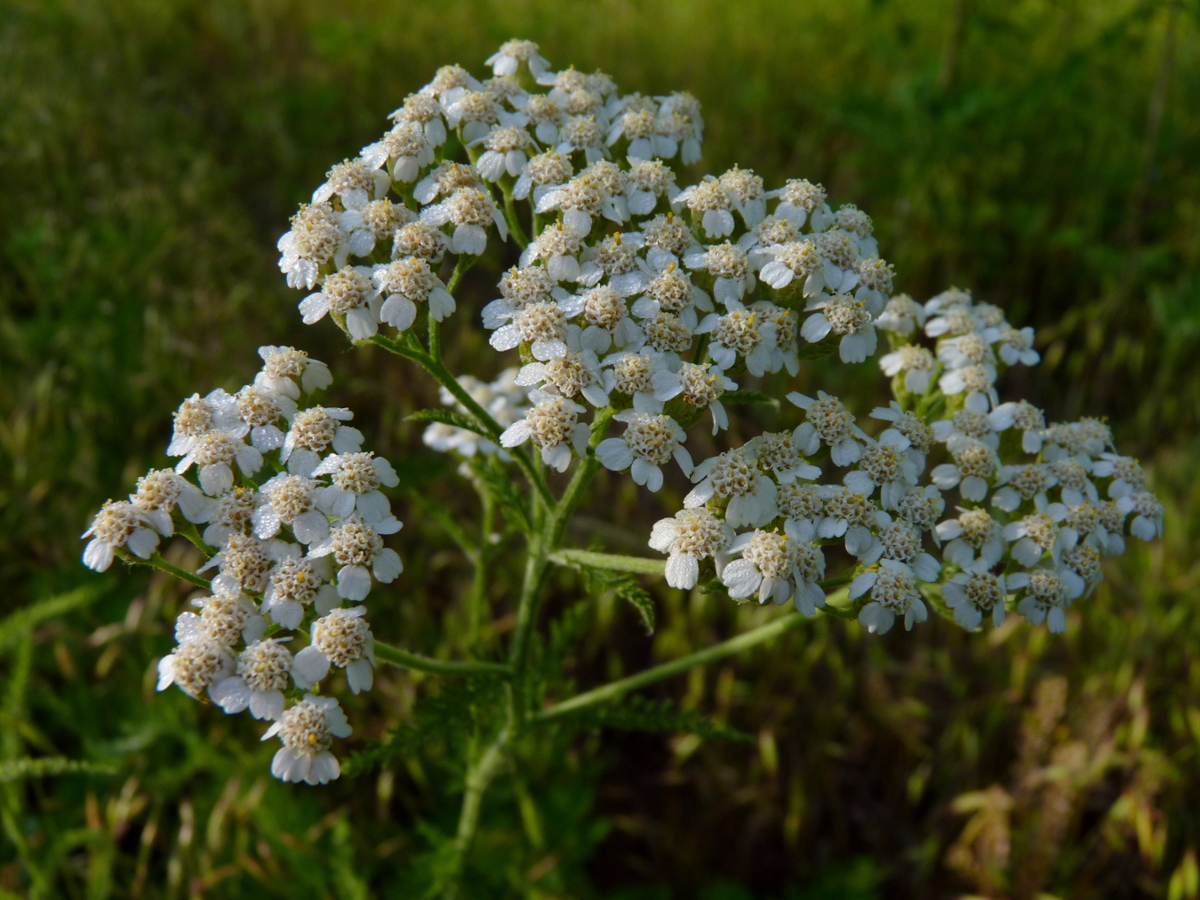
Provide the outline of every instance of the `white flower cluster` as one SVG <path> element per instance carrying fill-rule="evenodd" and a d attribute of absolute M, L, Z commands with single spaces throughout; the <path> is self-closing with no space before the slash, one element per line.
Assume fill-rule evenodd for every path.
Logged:
<path fill-rule="evenodd" d="M 479 256 L 493 232 L 506 241 L 510 224 L 501 210 L 527 208 L 533 233 L 518 262 L 499 281 L 499 296 L 482 311 L 492 347 L 500 351 L 519 349 L 524 363 L 514 382 L 531 393 L 504 408 L 527 407 L 499 438 L 505 449 L 532 440 L 546 464 L 562 472 L 587 448 L 587 407 L 614 407 L 625 434 L 599 445 L 600 461 L 656 491 L 671 459 L 690 474 L 685 432 L 706 409 L 712 413 L 714 434 L 729 423 L 720 397 L 738 387 L 731 374 L 797 373 L 801 342 L 836 344 L 844 361 L 861 362 L 876 348 L 875 321 L 892 290 L 892 268 L 879 257 L 869 217 L 851 204 L 832 211 L 820 186 L 798 179 L 770 191 L 752 171 L 736 168 L 680 190 L 672 164 L 697 160 L 704 126 L 698 102 L 687 93 L 655 97 L 619 94 L 611 77 L 568 69 L 554 73 L 529 41 L 509 41 L 491 60 L 495 77 L 480 81 L 458 66 L 447 67 L 392 114 L 395 127 L 355 159 L 336 165 L 280 241 L 281 267 L 293 286 L 318 290 L 300 303 L 306 323 L 332 313 L 356 341 L 372 337 L 386 324 L 404 332 L 424 309 L 439 321 L 456 307 L 436 269 L 447 256 Z M 449 425 L 429 428 L 426 443 L 470 455 L 490 445 Z"/>
<path fill-rule="evenodd" d="M 1148 489 L 1138 462 L 1113 452 L 1111 431 L 1097 418 L 1047 425 L 1042 412 L 1025 401 L 1000 402 L 995 382 L 1006 366 L 1036 364 L 1032 329 L 1015 330 L 996 306 L 974 302 L 968 293 L 951 289 L 921 306 L 906 296 L 892 298 L 875 324 L 889 332 L 894 348 L 879 361 L 892 380 L 897 400 L 870 415 L 884 426 L 877 438 L 868 437 L 837 397 L 790 394 L 787 399 L 804 410 L 807 420 L 790 432 L 766 434 L 696 466 L 691 476 L 697 483 L 680 512 L 655 524 L 649 545 L 668 555 L 667 580 L 673 587 L 695 588 L 706 559 L 733 599 L 791 600 L 807 616 L 825 603 L 826 552 L 840 544 L 850 562 L 838 583 L 849 582 L 849 598 L 859 599 L 858 621 L 874 633 L 886 633 L 900 617 L 907 628 L 928 618 L 927 601 L 968 630 L 987 619 L 999 626 L 1009 609 L 1057 633 L 1065 630 L 1065 610 L 1101 580 L 1101 557 L 1124 552 L 1126 531 L 1145 541 L 1161 535 L 1163 507 Z M 937 342 L 933 352 L 910 342 L 919 329 Z M 946 459 L 923 477 L 930 455 Z"/>
<path fill-rule="evenodd" d="M 374 642 L 361 605 L 343 607 L 366 599 L 373 581 L 390 583 L 403 571 L 399 555 L 383 546 L 383 537 L 402 528 L 380 488 L 397 486 L 398 477 L 389 462 L 361 450 L 362 434 L 345 423 L 353 417 L 349 409 L 297 405 L 302 396 L 330 384 L 327 366 L 290 347 L 262 347 L 263 368 L 253 382 L 233 394 L 220 390 L 186 399 L 176 412 L 169 455 L 183 457 L 174 469 L 155 469 L 142 477 L 128 501 L 107 501 L 83 537 L 92 537 L 83 555 L 85 565 L 102 572 L 120 551 L 149 559 L 161 538 L 176 534 L 176 511 L 184 522 L 203 526 L 202 543 L 216 550 L 199 571 L 217 570 L 209 594 L 193 601 L 197 611 L 182 612 L 175 625 L 176 649 L 159 662 L 159 691 L 175 684 L 198 700 L 205 695 L 229 714 L 248 710 L 256 718 L 273 722 L 263 739 L 278 736 L 283 743 L 272 764 L 272 773 L 285 780 L 324 783 L 339 776 L 339 763 L 329 750 L 333 737 L 346 737 L 351 729 L 336 700 L 309 692 L 334 667 L 344 668 L 351 692 L 367 691 L 373 684 Z M 291 633 L 308 631 L 309 644 L 293 654 Z"/>

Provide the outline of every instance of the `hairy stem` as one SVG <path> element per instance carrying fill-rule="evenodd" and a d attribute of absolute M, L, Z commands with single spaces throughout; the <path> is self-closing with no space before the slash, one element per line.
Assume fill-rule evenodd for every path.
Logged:
<path fill-rule="evenodd" d="M 561 566 L 582 566 L 590 568 L 639 574 L 662 576 L 665 572 L 666 564 L 664 560 L 571 549 L 557 550 L 549 555 L 550 561 Z"/>
<path fill-rule="evenodd" d="M 503 663 L 475 662 L 454 662 L 444 661 L 403 650 L 375 639 L 375 651 L 377 658 L 396 666 L 443 676 L 460 677 L 482 677 L 507 678 L 511 676 L 511 668 Z"/>
<path fill-rule="evenodd" d="M 495 514 L 495 502 L 489 491 L 481 491 L 482 506 L 479 545 L 474 561 L 474 575 L 469 610 L 469 627 L 468 643 L 471 648 L 477 649 L 487 603 L 488 567 L 493 551 L 491 540 Z"/>
<path fill-rule="evenodd" d="M 207 590 L 211 590 L 211 582 L 200 576 L 172 564 L 163 559 L 160 555 L 156 554 L 144 560 L 127 553 L 122 556 L 129 563 L 149 566 L 160 570 Z"/>
<path fill-rule="evenodd" d="M 453 898 L 460 896 L 460 885 L 457 881 L 461 876 L 465 861 L 477 829 L 484 795 L 503 763 L 506 747 L 511 733 L 507 724 L 479 759 L 471 767 L 467 778 L 455 841 L 455 856 L 452 869 L 456 882 L 449 886 L 446 896 Z"/>

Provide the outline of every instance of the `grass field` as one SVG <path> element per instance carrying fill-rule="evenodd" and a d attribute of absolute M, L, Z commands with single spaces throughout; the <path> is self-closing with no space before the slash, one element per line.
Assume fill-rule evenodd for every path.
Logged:
<path fill-rule="evenodd" d="M 248 379 L 259 343 L 296 344 L 333 366 L 336 389 L 381 454 L 429 463 L 409 411 L 436 403 L 436 390 L 373 353 L 349 353 L 333 328 L 304 328 L 276 266 L 275 241 L 328 168 L 378 136 L 387 113 L 449 61 L 482 72 L 482 60 L 511 35 L 536 39 L 553 65 L 608 70 L 626 92 L 692 91 L 704 104 L 707 142 L 697 175 L 741 163 L 767 178 L 808 177 L 869 212 L 900 289 L 920 299 L 957 284 L 1037 329 L 1044 363 L 1015 385 L 1054 419 L 1107 414 L 1123 451 L 1142 457 L 1167 508 L 1166 538 L 1122 556 L 1061 637 L 1017 623 L 972 636 L 940 623 L 874 640 L 852 624 L 823 620 L 766 649 L 652 691 L 752 735 L 748 743 L 610 730 L 547 741 L 514 791 L 489 798 L 478 864 L 488 896 L 650 898 L 1101 897 L 1200 897 L 1200 615 L 1200 481 L 1200 115 L 1200 8 L 1194 0 L 855 0 L 548 3 L 543 0 L 318 3 L 313 0 L 0 0 L 0 374 L 0 579 L 0 897 L 402 897 L 420 881 L 457 809 L 435 749 L 313 792 L 275 782 L 253 725 L 152 687 L 183 593 L 171 582 L 124 572 L 95 577 L 80 565 L 78 536 L 103 498 L 122 495 L 162 455 L 179 398 Z M 767 613 L 655 586 L 659 630 L 649 639 L 633 611 L 608 601 L 577 612 L 589 635 L 571 673 L 585 685 L 724 637 Z M 394 498 L 408 525 L 396 546 L 410 564 L 389 636 L 431 654 L 462 634 L 460 558 L 408 497 Z M 351 712 L 359 738 L 379 738 L 433 693 L 432 683 L 392 674 Z M 870 360 L 798 385 L 827 388 L 868 410 L 880 384 Z M 602 520 L 652 523 L 660 508 L 616 482 L 596 488 L 616 509 Z M 450 328 L 448 354 L 465 371 L 481 340 L 464 315 Z M 644 527 L 622 535 L 591 522 L 615 552 L 643 552 Z M 571 609 L 573 582 L 563 580 L 547 615 Z M 495 280 L 481 273 L 467 302 L 482 307 Z M 448 490 L 438 503 L 468 506 Z"/>

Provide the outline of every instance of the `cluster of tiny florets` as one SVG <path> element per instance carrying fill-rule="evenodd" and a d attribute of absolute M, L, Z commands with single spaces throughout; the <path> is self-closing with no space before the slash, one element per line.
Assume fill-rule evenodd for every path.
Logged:
<path fill-rule="evenodd" d="M 174 469 L 155 469 L 140 478 L 128 501 L 107 501 L 88 531 L 84 563 L 102 572 L 119 556 L 149 559 L 161 540 L 186 529 L 212 550 L 198 572 L 212 577 L 209 594 L 199 597 L 175 622 L 176 649 L 159 662 L 159 690 L 175 684 L 195 698 L 207 698 L 230 714 L 249 710 L 254 717 L 274 722 L 268 733 L 284 740 L 271 770 L 285 780 L 323 783 L 338 775 L 338 763 L 329 750 L 332 737 L 349 735 L 349 726 L 335 699 L 305 693 L 326 675 L 331 665 L 345 669 L 353 692 L 371 687 L 374 642 L 361 605 L 342 607 L 365 599 L 374 581 L 390 583 L 403 569 L 398 554 L 384 547 L 383 537 L 400 528 L 381 489 L 398 485 L 392 465 L 361 449 L 362 434 L 349 425 L 350 410 L 314 405 L 299 409 L 297 401 L 331 383 L 327 366 L 290 347 L 262 347 L 263 368 L 253 382 L 232 395 L 221 390 L 186 399 L 177 410 L 168 454 L 182 458 Z M 337 168 L 331 179 L 344 194 L 362 189 L 355 170 Z M 313 623 L 310 645 L 298 651 L 289 632 L 303 634 L 305 622 Z"/>

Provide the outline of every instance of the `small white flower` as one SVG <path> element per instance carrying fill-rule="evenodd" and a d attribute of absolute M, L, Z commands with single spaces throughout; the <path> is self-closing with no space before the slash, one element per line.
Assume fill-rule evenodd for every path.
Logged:
<path fill-rule="evenodd" d="M 199 568 L 200 573 L 217 566 L 219 574 L 212 582 L 214 591 L 238 592 L 243 590 L 260 591 L 266 587 L 268 571 L 277 560 L 290 556 L 300 555 L 297 547 L 280 540 L 264 541 L 254 537 L 232 532 L 226 539 L 220 551 Z"/>
<path fill-rule="evenodd" d="M 307 695 L 304 699 L 286 711 L 265 733 L 262 740 L 278 736 L 284 745 L 274 756 L 271 769 L 273 775 L 287 782 L 305 782 L 309 784 L 324 784 L 337 778 L 341 772 L 338 761 L 329 750 L 333 737 L 346 737 L 353 733 L 344 713 L 334 698 Z"/>
<path fill-rule="evenodd" d="M 820 477 L 821 471 L 818 467 L 808 463 L 802 458 L 800 445 L 793 434 L 788 432 L 769 432 L 758 435 L 745 445 L 752 453 L 759 466 L 773 478 L 779 485 L 790 484 L 798 478 L 812 480 Z"/>
<path fill-rule="evenodd" d="M 799 334 L 811 343 L 818 343 L 831 333 L 840 335 L 839 352 L 841 360 L 846 363 L 861 363 L 877 349 L 877 338 L 871 313 L 865 302 L 844 293 L 831 297 L 821 294 L 809 301 L 805 309 L 814 313 L 805 320 Z"/>
<path fill-rule="evenodd" d="M 961 567 L 965 570 L 953 576 L 942 586 L 942 597 L 948 607 L 953 610 L 955 621 L 963 627 L 972 630 L 981 624 L 985 614 L 990 614 L 994 626 L 998 627 L 1003 623 L 1006 613 L 1005 602 L 1009 589 L 1003 574 L 994 574 L 989 571 L 991 565 L 981 559 Z"/>
<path fill-rule="evenodd" d="M 196 439 L 185 456 L 176 466 L 176 472 L 183 475 L 193 464 L 199 467 L 200 487 L 211 496 L 219 495 L 231 489 L 234 484 L 234 475 L 230 464 L 236 461 L 243 475 L 252 476 L 262 467 L 263 459 L 260 450 L 223 431 L 211 431 Z"/>
<path fill-rule="evenodd" d="M 298 628 L 305 614 L 305 608 L 311 606 L 321 616 L 341 603 L 336 587 L 328 582 L 332 573 L 328 558 L 287 557 L 282 559 L 271 569 L 267 586 L 263 593 L 263 611 L 268 613 L 273 621 L 290 630 Z"/>
<path fill-rule="evenodd" d="M 135 493 L 129 495 L 130 502 L 145 515 L 153 528 L 165 538 L 175 532 L 171 513 L 177 506 L 188 521 L 195 522 L 205 521 L 212 502 L 194 485 L 170 469 L 150 470 L 146 475 L 139 477 Z"/>
<path fill-rule="evenodd" d="M 109 500 L 104 503 L 88 530 L 83 533 L 82 538 L 92 537 L 83 554 L 83 561 L 86 566 L 98 572 L 106 571 L 111 565 L 117 548 L 127 547 L 131 553 L 143 559 L 151 557 L 159 541 L 159 536 L 154 529 L 151 515 L 130 502 Z"/>
<path fill-rule="evenodd" d="M 1149 541 L 1162 536 L 1164 511 L 1163 506 L 1153 494 L 1143 491 L 1124 495 L 1116 500 L 1117 507 L 1122 514 L 1136 513 L 1130 524 L 1130 533 L 1142 540 Z"/>
<path fill-rule="evenodd" d="M 720 183 L 715 177 L 708 175 L 698 184 L 687 187 L 676 196 L 672 204 L 676 209 L 686 205 L 691 212 L 695 222 L 702 227 L 709 238 L 716 239 L 724 238 L 733 232 L 735 223 L 732 213 L 734 207 L 735 199 Z"/>
<path fill-rule="evenodd" d="M 631 468 L 631 476 L 636 484 L 644 485 L 654 493 L 662 487 L 663 475 L 660 467 L 673 457 L 684 473 L 690 475 L 693 469 L 691 457 L 682 444 L 686 439 L 686 433 L 671 417 L 626 410 L 613 415 L 614 420 L 628 423 L 623 437 L 602 440 L 596 449 L 596 456 L 606 468 L 617 472 Z"/>
<path fill-rule="evenodd" d="M 1045 554 L 1050 554 L 1055 563 L 1059 562 L 1062 551 L 1068 542 L 1058 524 L 1067 516 L 1067 508 L 1061 504 L 1049 504 L 1043 510 L 1010 523 L 1003 528 L 1002 535 L 1006 541 L 1015 542 L 1011 550 L 1012 557 L 1025 566 L 1031 567 L 1037 564 Z"/>
<path fill-rule="evenodd" d="M 980 441 L 994 450 L 998 450 L 1000 443 L 999 433 L 1012 426 L 1010 411 L 1001 407 L 991 411 L 989 402 L 985 395 L 978 393 L 968 395 L 963 408 L 954 413 L 952 417 L 934 422 L 932 426 L 936 440 L 945 443 L 951 451 L 971 440 Z"/>
<path fill-rule="evenodd" d="M 291 347 L 263 346 L 257 350 L 264 362 L 261 372 L 256 376 L 255 383 L 273 390 L 294 400 L 299 398 L 301 391 L 311 392 L 325 388 L 332 382 L 332 374 L 325 363 L 312 359 L 306 354 Z"/>
<path fill-rule="evenodd" d="M 173 652 L 158 662 L 158 678 L 156 689 L 161 692 L 174 683 L 195 699 L 200 699 L 202 694 L 232 673 L 236 662 L 227 647 L 213 640 L 198 636 L 195 640 L 180 643 Z"/>
<path fill-rule="evenodd" d="M 321 460 L 320 454 L 331 448 L 338 453 L 358 452 L 364 437 L 360 431 L 343 423 L 353 418 L 353 413 L 346 408 L 316 406 L 298 412 L 293 420 L 280 456 L 281 460 L 288 463 L 288 470 L 293 474 L 310 476 Z"/>
<path fill-rule="evenodd" d="M 946 560 L 965 570 L 979 561 L 984 562 L 986 569 L 994 566 L 1004 557 L 1005 543 L 1002 533 L 1002 526 L 983 509 L 959 509 L 960 515 L 955 519 L 948 519 L 936 525 L 936 532 L 941 541 L 949 541 L 942 552 Z"/>
<path fill-rule="evenodd" d="M 716 517 L 712 510 L 701 508 L 679 510 L 672 518 L 662 519 L 654 524 L 649 544 L 652 548 L 668 555 L 665 574 L 667 582 L 672 587 L 690 590 L 695 587 L 699 576 L 699 562 L 707 558 L 715 558 L 719 574 L 723 566 L 727 550 L 734 537 L 733 529 Z"/>
<path fill-rule="evenodd" d="M 337 592 L 340 597 L 354 601 L 362 601 L 370 591 L 372 574 L 379 583 L 391 583 L 403 570 L 403 564 L 398 554 L 390 548 L 384 548 L 381 535 L 397 533 L 403 525 L 392 516 L 373 524 L 367 524 L 355 516 L 338 524 L 327 539 L 310 547 L 309 554 L 313 558 L 332 555 L 339 568 L 337 574 Z"/>
<path fill-rule="evenodd" d="M 1111 478 L 1107 491 L 1109 497 L 1115 499 L 1145 490 L 1145 474 L 1137 460 L 1112 453 L 1103 453 L 1093 466 L 1093 474 L 1099 478 Z"/>
<path fill-rule="evenodd" d="M 873 495 L 876 488 L 881 488 L 881 502 L 884 509 L 892 509 L 907 492 L 909 487 L 916 484 L 918 472 L 915 463 L 905 454 L 902 446 L 868 440 L 858 464 L 858 469 L 847 474 L 842 481 L 855 492 L 869 497 Z"/>
<path fill-rule="evenodd" d="M 918 581 L 936 582 L 941 572 L 941 564 L 931 555 L 923 551 L 921 529 L 903 519 L 892 521 L 887 512 L 879 511 L 876 515 L 878 526 L 878 535 L 869 553 L 859 557 L 863 565 L 872 565 L 882 557 L 909 565 Z"/>
<path fill-rule="evenodd" d="M 728 427 L 729 422 L 727 413 L 719 398 L 727 392 L 737 389 L 737 384 L 722 373 L 721 369 L 711 363 L 695 364 L 684 362 L 677 373 L 664 368 L 656 371 L 653 376 L 654 400 L 665 402 L 681 395 L 683 400 L 690 407 L 698 409 L 710 408 L 713 418 L 713 435 Z"/>
<path fill-rule="evenodd" d="M 939 465 L 931 471 L 932 481 L 943 491 L 959 486 L 964 499 L 980 502 L 987 496 L 989 484 L 998 467 L 998 459 L 994 450 L 986 444 L 972 438 L 965 438 L 950 447 L 955 462 Z"/>
<path fill-rule="evenodd" d="M 296 654 L 291 672 L 298 686 L 307 689 L 326 676 L 331 664 L 345 669 L 350 689 L 354 694 L 370 689 L 373 683 L 374 640 L 364 616 L 366 611 L 362 606 L 350 609 L 334 609 L 314 622 L 311 630 L 312 644 Z"/>
<path fill-rule="evenodd" d="M 892 378 L 904 372 L 904 387 L 908 392 L 920 395 L 926 393 L 930 385 L 937 366 L 936 360 L 928 349 L 914 345 L 902 345 L 899 349 L 880 358 L 879 365 L 884 374 Z"/>
<path fill-rule="evenodd" d="M 883 634 L 891 629 L 897 616 L 903 616 L 906 630 L 910 630 L 914 623 L 924 622 L 928 616 L 928 611 L 916 586 L 913 571 L 909 566 L 889 559 L 882 559 L 877 570 L 866 572 L 856 577 L 849 587 L 849 598 L 856 598 L 870 591 L 871 601 L 859 612 L 858 621 L 872 633 Z"/>
<path fill-rule="evenodd" d="M 234 397 L 239 416 L 248 428 L 251 445 L 262 453 L 281 448 L 285 435 L 276 424 L 281 418 L 291 421 L 296 411 L 296 403 L 290 397 L 263 386 L 252 384 L 243 387 Z"/>
<path fill-rule="evenodd" d="M 406 257 L 384 265 L 378 265 L 373 269 L 372 280 L 387 297 L 379 309 L 380 320 L 402 331 L 410 328 L 417 316 L 417 303 L 427 303 L 430 317 L 437 321 L 442 321 L 456 309 L 456 302 L 443 283 L 432 271 L 427 260 L 417 257 Z"/>
<path fill-rule="evenodd" d="M 714 362 L 724 370 L 734 367 L 741 356 L 750 374 L 761 377 L 772 365 L 775 347 L 775 336 L 774 325 L 756 310 L 735 309 L 722 317 L 713 312 L 705 317 L 696 329 L 696 333 L 710 333 L 711 337 L 708 351 Z"/>
<path fill-rule="evenodd" d="M 762 178 L 754 174 L 752 170 L 745 170 L 736 166 L 722 174 L 718 180 L 719 184 L 732 198 L 734 207 L 741 216 L 746 227 L 753 230 L 766 216 L 766 197 Z"/>
<path fill-rule="evenodd" d="M 796 279 L 801 279 L 804 296 L 813 296 L 825 287 L 824 274 L 825 260 L 813 240 L 805 239 L 787 242 L 763 248 L 758 255 L 771 259 L 760 268 L 759 278 L 766 284 L 778 290 L 786 288 Z"/>
<path fill-rule="evenodd" d="M 499 50 L 485 61 L 486 65 L 491 66 L 496 76 L 511 76 L 517 74 L 521 62 L 525 62 L 535 80 L 545 74 L 549 66 L 548 61 L 538 54 L 538 45 L 531 41 L 513 39 L 502 44 Z"/>
<path fill-rule="evenodd" d="M 825 222 L 820 221 L 823 217 L 816 214 L 823 213 L 825 218 L 832 218 L 829 210 L 825 203 L 826 193 L 823 187 L 803 179 L 791 179 L 781 188 L 766 192 L 765 197 L 771 199 L 779 199 L 775 214 L 794 223 L 797 228 L 802 227 L 810 214 L 814 215 L 813 231 L 823 231 Z"/>
<path fill-rule="evenodd" d="M 231 649 L 241 640 L 251 643 L 262 638 L 267 625 L 254 602 L 236 589 L 224 589 L 218 584 L 212 596 L 202 597 L 192 601 L 192 605 L 200 610 L 199 614 L 191 612 L 183 612 L 176 618 L 175 637 L 180 644 L 199 640 L 212 641 Z"/>
<path fill-rule="evenodd" d="M 808 419 L 793 432 L 805 456 L 812 456 L 817 452 L 822 442 L 830 447 L 832 461 L 839 466 L 851 465 L 861 459 L 866 435 L 854 422 L 853 417 L 838 398 L 819 390 L 817 400 L 797 392 L 788 393 L 787 400 L 805 411 Z"/>
<path fill-rule="evenodd" d="M 249 644 L 237 658 L 236 675 L 219 681 L 209 690 L 213 701 L 227 713 L 234 714 L 249 708 L 254 717 L 261 720 L 276 720 L 284 713 L 285 695 L 293 662 L 291 653 L 277 640 L 262 640 Z"/>
<path fill-rule="evenodd" d="M 1021 466 L 1004 466 L 1000 468 L 996 484 L 997 488 L 992 501 L 993 505 L 1007 512 L 1014 512 L 1025 502 L 1032 501 L 1036 507 L 1044 507 L 1048 502 L 1047 491 L 1058 483 L 1048 464 L 1035 463 Z"/>
<path fill-rule="evenodd" d="M 166 453 L 171 456 L 186 456 L 200 439 L 213 431 L 223 432 L 237 438 L 244 437 L 248 430 L 238 413 L 235 397 L 218 388 L 202 399 L 198 394 L 194 394 L 183 402 L 174 414 L 173 436 Z"/>
<path fill-rule="evenodd" d="M 887 408 L 875 408 L 869 417 L 892 423 L 879 437 L 879 442 L 898 448 L 903 448 L 916 467 L 918 474 L 924 470 L 927 454 L 935 440 L 935 432 L 923 419 L 910 412 L 906 412 L 894 399 Z"/>
<path fill-rule="evenodd" d="M 347 160 L 332 167 L 328 173 L 326 182 L 315 190 L 312 199 L 313 205 L 324 204 L 335 196 L 339 198 L 345 208 L 359 208 L 370 200 L 372 196 L 382 197 L 390 187 L 391 180 L 387 172 L 376 171 L 380 166 L 369 164 L 362 159 Z"/>
<path fill-rule="evenodd" d="M 339 268 L 344 265 L 350 250 L 348 236 L 341 228 L 337 212 L 327 204 L 304 205 L 291 220 L 291 229 L 278 240 L 277 247 L 281 253 L 279 268 L 286 275 L 288 287 L 311 289 L 317 284 L 321 269 L 330 264 Z"/>
<path fill-rule="evenodd" d="M 315 492 L 319 486 L 313 479 L 304 476 L 279 473 L 261 486 L 261 495 L 267 502 L 253 510 L 252 519 L 255 535 L 263 540 L 276 537 L 282 525 L 288 525 L 298 541 L 306 545 L 323 540 L 328 537 L 329 527 L 325 512 L 317 508 Z"/>
<path fill-rule="evenodd" d="M 696 466 L 691 476 L 696 485 L 683 501 L 686 509 L 702 507 L 715 497 L 728 500 L 724 518 L 731 527 L 762 527 L 778 515 L 776 484 L 770 477 L 760 472 L 752 448 L 742 447 L 708 459 Z"/>
<path fill-rule="evenodd" d="M 486 250 L 488 226 L 494 225 L 502 241 L 506 241 L 508 236 L 507 223 L 502 213 L 487 192 L 476 188 L 467 187 L 456 190 L 446 201 L 424 208 L 421 213 L 422 220 L 438 226 L 453 224 L 455 229 L 451 237 L 450 248 L 454 253 L 478 256 Z"/>
<path fill-rule="evenodd" d="M 1086 588 L 1085 582 L 1075 573 L 1066 569 L 1037 568 L 1029 572 L 1018 572 L 1006 577 L 1007 589 L 1014 591 L 1024 590 L 1024 597 L 1018 602 L 1017 611 L 1032 624 L 1039 625 L 1046 622 L 1051 633 L 1061 633 L 1066 630 L 1065 609 L 1071 605 L 1071 601 L 1081 596 Z"/>
<path fill-rule="evenodd" d="M 825 517 L 818 525 L 818 536 L 827 539 L 845 536 L 845 546 L 848 553 L 861 559 L 878 556 L 878 540 L 870 530 L 877 525 L 877 508 L 868 497 L 849 488 L 826 485 L 820 488 L 825 510 Z"/>
<path fill-rule="evenodd" d="M 309 295 L 299 305 L 304 323 L 312 325 L 330 313 L 343 318 L 346 329 L 354 340 L 366 340 L 378 333 L 379 311 L 382 302 L 379 288 L 371 281 L 372 269 L 364 266 L 346 266 L 325 278 L 320 292 Z"/>
<path fill-rule="evenodd" d="M 689 269 L 707 271 L 714 279 L 713 292 L 714 300 L 732 311 L 743 309 L 742 298 L 754 289 L 755 279 L 747 253 L 736 244 L 726 242 L 711 246 L 704 250 L 698 250 L 685 256 L 684 263 Z"/>
<path fill-rule="evenodd" d="M 906 337 L 914 333 L 916 329 L 924 326 L 926 319 L 926 314 L 923 307 L 906 294 L 900 294 L 890 299 L 882 312 L 875 320 L 876 326 L 901 336 Z"/>
<path fill-rule="evenodd" d="M 822 550 L 810 543 L 811 531 L 789 524 L 784 535 L 759 530 L 738 536 L 728 550 L 730 554 L 741 553 L 741 558 L 725 565 L 721 578 L 733 599 L 755 596 L 761 604 L 770 599 L 777 604 L 785 603 L 790 598 L 801 613 L 808 617 L 815 616 L 817 609 L 825 606 L 825 595 L 818 583 L 825 575 L 825 562 Z"/>
<path fill-rule="evenodd" d="M 663 403 L 655 398 L 655 381 L 660 371 L 668 371 L 665 355 L 651 348 L 643 348 L 638 351 L 624 351 L 610 355 L 602 361 L 602 374 L 604 390 L 610 394 L 617 393 L 631 398 L 634 409 L 640 412 L 661 412 Z"/>
<path fill-rule="evenodd" d="M 607 157 L 604 130 L 595 115 L 572 115 L 562 124 L 559 135 L 559 142 L 555 149 L 560 154 L 569 155 L 577 151 L 582 151 L 589 165 Z"/>
<path fill-rule="evenodd" d="M 331 454 L 314 469 L 312 476 L 331 475 L 332 485 L 316 489 L 316 505 L 328 515 L 344 519 L 356 512 L 368 525 L 380 522 L 391 515 L 390 504 L 380 490 L 379 486 L 396 487 L 400 480 L 387 459 L 377 458 L 370 452 L 344 454 Z"/>
<path fill-rule="evenodd" d="M 208 501 L 200 520 L 208 523 L 202 535 L 204 541 L 213 546 L 222 546 L 232 534 L 245 535 L 255 523 L 255 517 L 266 504 L 267 498 L 252 488 L 243 486 L 237 486 Z M 264 539 L 274 537 L 275 533 L 256 535 Z"/>
<path fill-rule="evenodd" d="M 1033 348 L 1034 330 L 1031 326 L 1018 330 L 1006 324 L 1004 328 L 988 329 L 986 334 L 989 340 L 999 345 L 997 351 L 1002 361 L 1008 365 L 1036 365 L 1040 360 L 1040 354 Z"/>
<path fill-rule="evenodd" d="M 550 276 L 556 281 L 574 281 L 580 276 L 580 266 L 578 256 L 587 235 L 563 223 L 555 223 L 546 227 L 537 238 L 533 239 L 523 252 L 519 262 L 520 266 L 525 267 L 538 260 L 543 260 Z"/>
<path fill-rule="evenodd" d="M 485 149 L 476 162 L 476 167 L 482 177 L 489 182 L 497 182 L 506 174 L 513 177 L 519 176 L 525 167 L 527 160 L 526 149 L 532 145 L 532 139 L 524 128 L 515 125 L 495 129 L 474 143 L 483 145 Z"/>
<path fill-rule="evenodd" d="M 501 447 L 511 448 L 531 439 L 541 450 L 543 462 L 560 472 L 565 471 L 570 464 L 573 449 L 580 458 L 586 454 L 590 431 L 585 423 L 578 423 L 578 414 L 587 409 L 565 398 L 539 391 L 532 391 L 529 396 L 535 406 L 526 412 L 524 418 L 507 428 L 500 436 Z"/>
<path fill-rule="evenodd" d="M 578 348 L 579 340 L 577 332 L 572 332 L 568 334 L 569 351 L 566 355 L 543 362 L 533 362 L 522 367 L 516 377 L 516 384 L 523 387 L 535 387 L 548 388 L 571 400 L 580 395 L 598 408 L 609 405 L 608 393 L 603 386 L 603 376 L 597 356 L 592 350 Z"/>

